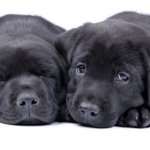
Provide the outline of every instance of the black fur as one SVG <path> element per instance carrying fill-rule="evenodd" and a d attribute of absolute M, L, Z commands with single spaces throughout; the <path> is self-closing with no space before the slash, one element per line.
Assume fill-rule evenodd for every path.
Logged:
<path fill-rule="evenodd" d="M 56 50 L 54 46 L 54 42 L 57 35 L 65 31 L 65 30 L 51 23 L 40 17 L 35 16 L 15 15 L 8 15 L 0 18 L 0 84 L 0 122 L 8 124 L 45 124 L 53 122 L 56 118 L 59 111 L 59 107 L 65 98 L 66 90 L 66 64 L 63 58 L 59 54 Z"/>
<path fill-rule="evenodd" d="M 56 46 L 57 48 L 67 60 L 70 66 L 69 72 L 70 82 L 69 80 L 67 99 L 66 101 L 68 109 L 73 119 L 78 122 L 87 125 L 97 127 L 111 127 L 117 124 L 121 126 L 144 127 L 148 126 L 150 122 L 149 103 L 150 103 L 149 94 L 149 67 L 150 45 L 150 16 L 131 12 L 124 12 L 113 16 L 102 22 L 98 23 L 87 23 L 79 27 L 66 32 L 59 35 L 56 41 Z M 118 74 L 123 72 L 128 75 L 128 81 L 118 81 Z M 85 69 L 85 73 L 78 73 L 78 65 Z"/>

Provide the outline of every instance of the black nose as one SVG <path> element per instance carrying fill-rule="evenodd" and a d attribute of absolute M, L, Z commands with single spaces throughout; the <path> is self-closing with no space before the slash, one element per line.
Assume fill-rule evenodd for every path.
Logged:
<path fill-rule="evenodd" d="M 23 93 L 19 95 L 17 99 L 17 105 L 20 106 L 26 106 L 30 107 L 38 104 L 39 100 L 37 96 L 33 94 Z"/>
<path fill-rule="evenodd" d="M 97 105 L 87 102 L 82 102 L 79 107 L 79 110 L 82 117 L 90 119 L 95 118 L 97 115 L 98 117 L 99 111 L 99 109 Z"/>

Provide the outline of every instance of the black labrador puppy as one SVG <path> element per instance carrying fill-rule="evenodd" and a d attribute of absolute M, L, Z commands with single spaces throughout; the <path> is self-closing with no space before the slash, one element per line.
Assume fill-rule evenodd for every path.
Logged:
<path fill-rule="evenodd" d="M 66 32 L 59 35 L 55 44 L 58 49 L 67 60 L 70 65 L 69 74 L 70 81 L 69 81 L 67 98 L 66 102 L 70 114 L 75 121 L 89 126 L 98 127 L 111 127 L 115 125 L 137 127 L 147 127 L 150 123 L 150 117 L 149 106 L 150 102 L 149 95 L 149 75 L 150 37 L 150 16 L 140 14 L 133 12 L 124 12 L 113 16 L 102 22 L 98 23 L 87 23 L 79 27 Z"/>
<path fill-rule="evenodd" d="M 35 125 L 40 124 L 49 124 L 55 120 L 59 112 L 59 107 L 65 99 L 66 89 L 66 65 L 65 61 L 59 54 L 56 50 L 54 46 L 54 42 L 57 35 L 65 31 L 65 30 L 56 25 L 53 24 L 40 17 L 35 16 L 17 15 L 7 15 L 0 18 L 0 122 L 8 124 L 24 124 L 28 125 L 33 124 Z"/>

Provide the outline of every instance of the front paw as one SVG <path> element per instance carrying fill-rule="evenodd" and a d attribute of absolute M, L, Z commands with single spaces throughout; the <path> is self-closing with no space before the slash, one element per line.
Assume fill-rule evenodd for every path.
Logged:
<path fill-rule="evenodd" d="M 117 126 L 128 127 L 142 128 L 149 127 L 150 125 L 150 110 L 149 108 L 145 106 L 140 106 L 142 107 L 134 108 L 133 108 L 129 110 L 122 116 L 121 117 L 117 123 Z"/>

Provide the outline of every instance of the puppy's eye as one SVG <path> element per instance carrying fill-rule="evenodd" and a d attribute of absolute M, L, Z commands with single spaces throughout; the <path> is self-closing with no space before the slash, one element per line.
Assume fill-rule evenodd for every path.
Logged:
<path fill-rule="evenodd" d="M 125 82 L 129 81 L 130 77 L 131 76 L 127 73 L 125 72 L 121 72 L 119 73 L 118 73 L 117 77 L 114 79 L 117 81 Z"/>
<path fill-rule="evenodd" d="M 0 86 L 3 86 L 6 82 L 7 81 L 1 80 L 0 81 Z"/>
<path fill-rule="evenodd" d="M 79 74 L 83 75 L 85 73 L 86 69 L 86 65 L 84 64 L 78 64 L 76 67 L 76 73 Z"/>

